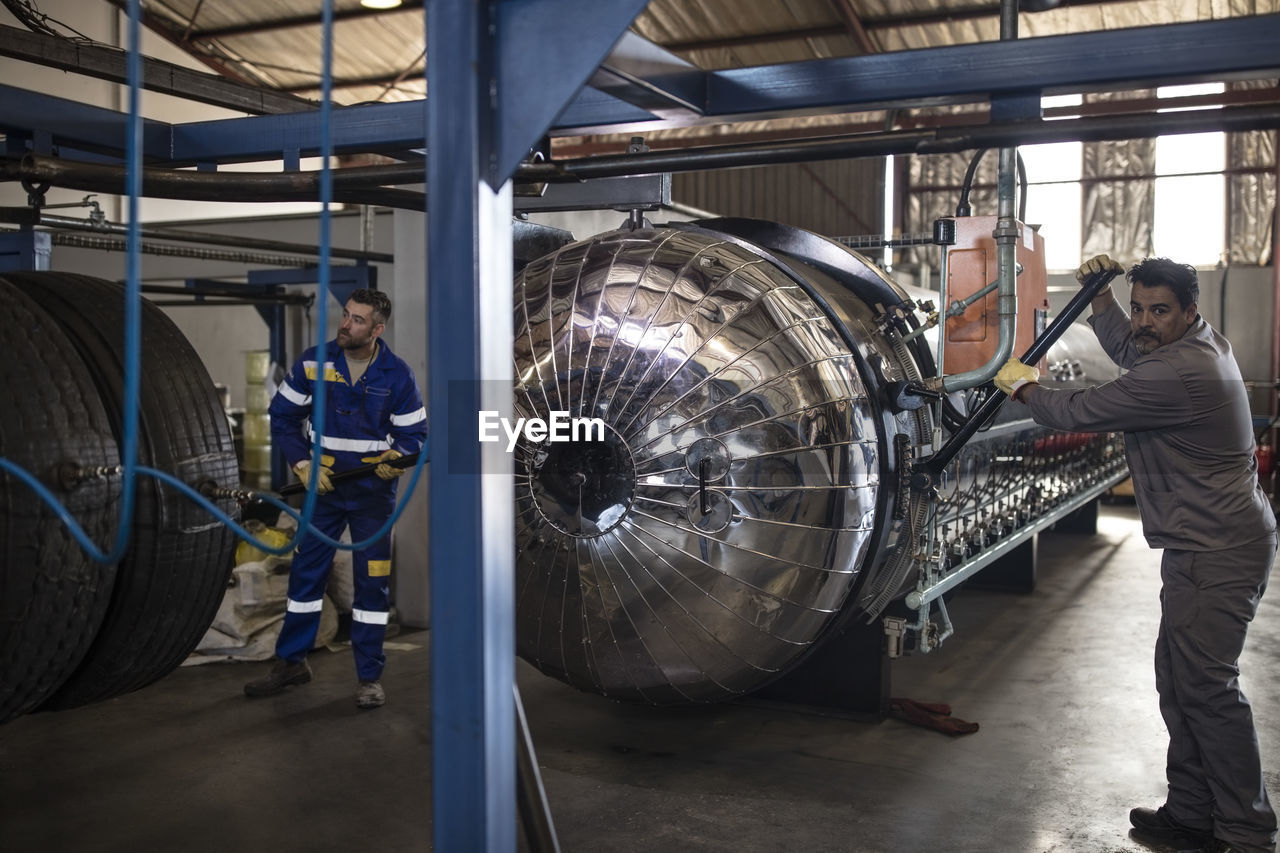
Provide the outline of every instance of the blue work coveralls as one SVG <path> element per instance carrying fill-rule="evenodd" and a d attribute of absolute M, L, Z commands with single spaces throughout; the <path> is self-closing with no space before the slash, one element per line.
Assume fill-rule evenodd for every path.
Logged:
<path fill-rule="evenodd" d="M 353 385 L 344 352 L 334 340 L 327 343 L 327 362 L 318 365 L 315 346 L 306 350 L 280 386 L 269 407 L 272 437 L 290 467 L 311 457 L 315 435 L 310 419 L 315 382 L 322 376 L 327 394 L 321 460 L 337 474 L 368 464 L 390 448 L 408 454 L 425 450 L 428 420 L 412 369 L 381 340 L 363 376 Z M 354 597 L 351 636 L 358 680 L 378 681 L 384 666 L 383 642 L 390 609 L 390 532 L 353 554 Z M 286 614 L 276 647 L 277 657 L 290 662 L 301 661 L 314 644 L 320 621 L 323 596 L 336 548 L 310 535 L 296 548 L 290 572 Z M 397 479 L 383 480 L 371 472 L 369 476 L 334 484 L 334 491 L 318 497 L 311 524 L 335 541 L 348 526 L 354 543 L 364 541 L 379 530 L 395 509 Z"/>

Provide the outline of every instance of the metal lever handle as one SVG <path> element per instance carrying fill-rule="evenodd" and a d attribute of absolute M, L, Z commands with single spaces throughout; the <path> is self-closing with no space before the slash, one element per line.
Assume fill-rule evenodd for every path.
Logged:
<path fill-rule="evenodd" d="M 1118 275 L 1118 271 L 1110 269 L 1087 276 L 1080 290 L 1019 359 L 1025 363 L 1033 364 L 1041 360 L 1052 346 L 1098 294 Z M 967 441 L 983 426 L 994 417 L 1007 398 L 1003 393 L 998 392 L 991 395 L 964 424 L 961 428 L 953 434 L 938 452 L 915 466 L 915 472 L 927 475 L 929 484 L 934 482 Z"/>
<path fill-rule="evenodd" d="M 700 513 L 704 516 L 710 512 L 710 503 L 707 488 L 710 464 L 709 458 L 704 456 L 699 462 L 699 499 Z"/>
<path fill-rule="evenodd" d="M 420 454 L 419 452 L 407 454 L 385 463 L 376 462 L 364 465 L 338 473 L 330 474 L 331 483 L 337 483 L 360 478 L 372 474 L 377 467 L 382 464 L 387 464 L 394 468 L 408 468 L 415 464 Z M 284 486 L 276 493 L 283 497 L 306 492 L 306 483 L 298 482 Z"/>

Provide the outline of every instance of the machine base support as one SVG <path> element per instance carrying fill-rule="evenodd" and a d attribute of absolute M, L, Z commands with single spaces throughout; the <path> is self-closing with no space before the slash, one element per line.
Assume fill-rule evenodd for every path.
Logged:
<path fill-rule="evenodd" d="M 885 636 L 881 620 L 869 625 L 859 620 L 851 620 L 840 628 L 798 666 L 777 680 L 747 697 L 746 701 L 788 708 L 798 711 L 865 721 L 880 721 L 890 714 L 890 660 L 885 653 Z"/>
<path fill-rule="evenodd" d="M 977 589 L 995 589 L 1021 593 L 1030 593 L 1034 591 L 1037 579 L 1037 555 L 1039 534 L 1037 533 L 980 571 L 969 581 L 969 585 Z"/>
<path fill-rule="evenodd" d="M 1097 524 L 1099 508 L 1099 499 L 1095 498 L 1072 512 L 1056 522 L 1051 528 L 1054 532 L 1093 535 L 1097 533 Z"/>

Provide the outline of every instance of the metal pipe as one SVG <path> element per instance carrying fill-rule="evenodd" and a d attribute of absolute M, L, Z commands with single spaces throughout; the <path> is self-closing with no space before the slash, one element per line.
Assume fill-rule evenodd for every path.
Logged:
<path fill-rule="evenodd" d="M 538 766 L 531 733 L 524 710 L 518 686 L 512 684 L 515 700 L 517 763 L 517 801 L 519 818 L 524 831 L 527 844 L 532 853 L 561 853 L 548 801 Z"/>
<path fill-rule="evenodd" d="M 171 299 L 167 300 L 147 300 L 157 307 L 190 307 L 235 306 L 277 305 L 298 304 L 295 300 L 284 299 L 277 297 L 264 297 L 262 298 L 227 299 L 220 298 L 202 299 L 195 298 L 186 300 Z"/>
<path fill-rule="evenodd" d="M 954 633 L 954 626 L 950 619 L 949 614 L 946 608 L 945 599 L 939 597 L 936 599 L 942 624 L 942 629 L 935 641 L 938 646 Z"/>
<path fill-rule="evenodd" d="M 996 349 L 987 363 L 976 369 L 944 377 L 942 386 L 944 393 L 975 387 L 989 381 L 1009 359 L 1013 351 L 1017 320 L 1016 251 L 1020 229 L 1015 216 L 1015 178 L 1017 167 L 1017 147 L 1007 146 L 1000 149 L 997 186 L 998 192 L 997 223 L 993 233 L 997 249 L 998 319 L 998 340 Z M 1017 0 L 1001 0 L 1001 41 L 1017 39 Z"/>
<path fill-rule="evenodd" d="M 1277 203 L 1273 208 L 1271 262 L 1274 274 L 1272 338 L 1272 356 L 1271 360 L 1272 378 L 1280 377 L 1280 191 L 1274 193 Z M 1280 416 L 1280 383 L 1273 381 L 1270 397 L 1270 408 L 1272 428 L 1271 443 L 1272 449 L 1277 448 L 1277 440 L 1280 436 L 1274 426 Z M 1280 492 L 1280 472 L 1275 472 L 1273 463 L 1272 496 Z M 1280 157 L 1276 157 L 1275 188 L 1280 190 Z M 1275 136 L 1276 150 L 1280 150 L 1280 131 Z"/>
<path fill-rule="evenodd" d="M 1000 40 L 1015 40 L 1018 36 L 1018 0 L 1001 0 L 1000 9 Z"/>
<path fill-rule="evenodd" d="M 783 144 L 765 142 L 591 157 L 523 164 L 516 170 L 517 181 L 561 181 L 643 174 L 756 166 L 773 164 L 905 154 L 954 153 L 982 148 L 1070 141 L 1100 141 L 1147 138 L 1168 134 L 1268 129 L 1280 126 L 1280 107 L 1269 105 L 1139 115 L 1103 116 L 1064 120 L 1007 122 L 936 129 L 858 134 Z"/>
<path fill-rule="evenodd" d="M 285 304 L 307 305 L 314 303 L 314 293 L 296 293 L 284 291 L 266 291 L 259 287 L 249 286 L 210 287 L 206 286 L 185 287 L 180 286 L 142 284 L 142 293 L 150 293 L 196 297 L 209 297 L 260 300 Z"/>
<path fill-rule="evenodd" d="M 1001 148 L 1000 153 L 997 226 L 993 232 L 997 249 L 998 333 L 997 347 L 989 361 L 976 369 L 944 377 L 941 385 L 945 393 L 975 387 L 989 381 L 1009 359 L 1013 351 L 1017 317 L 1016 273 L 1016 248 L 1020 229 L 1014 215 L 1014 171 L 1016 167 L 1016 148 Z"/>
<path fill-rule="evenodd" d="M 940 241 L 939 250 L 939 307 L 946 305 L 949 294 L 949 245 Z M 945 338 L 945 324 L 937 336 L 936 345 L 935 365 L 938 376 L 944 376 Z M 945 401 L 940 398 L 937 403 L 937 409 L 934 421 L 938 422 L 937 414 L 944 410 Z M 954 222 L 950 226 L 951 243 L 954 243 Z"/>
<path fill-rule="evenodd" d="M 375 213 L 370 205 L 361 205 L 359 210 L 360 224 L 360 251 L 367 254 L 373 245 L 374 237 Z M 336 251 L 331 247 L 330 251 L 331 257 Z"/>
<path fill-rule="evenodd" d="M 610 155 L 521 164 L 514 175 L 517 183 L 572 182 L 597 178 L 894 155 L 953 153 L 983 148 L 1071 141 L 1102 141 L 1147 138 L 1170 134 L 1270 129 L 1280 126 L 1280 106 L 1267 105 L 1205 109 L 1142 115 L 1110 115 L 1036 122 L 1010 122 L 920 130 L 866 133 L 781 144 L 764 142 Z M 167 198 L 226 201 L 315 200 L 318 192 L 306 189 L 319 180 L 315 172 L 284 173 L 199 172 L 149 169 L 143 194 L 151 196 L 154 185 L 163 175 L 180 175 L 181 186 L 169 186 Z M 413 162 L 387 165 L 338 169 L 333 174 L 336 201 L 425 210 L 426 195 L 386 187 L 425 181 L 425 164 Z M 113 166 L 92 165 L 93 176 L 80 172 L 82 164 L 25 171 L 11 160 L 0 167 L 0 181 L 27 178 L 39 182 L 56 170 L 55 186 L 119 194 L 123 170 Z M 263 192 L 273 181 L 283 186 L 281 198 L 245 197 L 252 186 Z M 200 194 L 195 194 L 195 183 L 201 182 Z"/>
<path fill-rule="evenodd" d="M 312 258 L 262 254 L 258 253 L 157 244 L 142 242 L 140 246 L 141 253 L 165 256 L 182 257 L 203 260 L 302 268 L 317 266 Z M 126 251 L 127 241 L 121 238 L 83 234 L 73 234 L 49 232 L 51 243 L 55 245 L 111 251 Z"/>
<path fill-rule="evenodd" d="M 999 280 L 997 279 L 965 299 L 955 301 L 947 309 L 945 313 L 946 317 L 958 316 L 964 312 L 972 304 L 985 296 L 992 291 L 998 288 Z"/>
<path fill-rule="evenodd" d="M 143 239 L 171 240 L 175 242 L 220 245 L 285 252 L 295 252 L 306 255 L 319 256 L 317 247 L 304 244 L 231 235 L 149 227 L 144 226 L 140 229 Z M 124 235 L 128 228 L 123 224 L 46 215 L 42 209 L 36 224 L 60 229 Z M 388 263 L 394 262 L 394 254 L 331 247 L 330 257 Z"/>
<path fill-rule="evenodd" d="M 901 338 L 904 342 L 909 341 L 938 325 L 943 319 L 961 315 L 970 306 L 998 288 L 999 280 L 997 279 L 964 299 L 955 301 L 946 309 L 941 319 L 936 313 L 927 321 Z M 1015 264 L 1015 274 L 1020 275 L 1022 271 L 1021 264 Z M 941 366 L 938 373 L 942 373 Z"/>
<path fill-rule="evenodd" d="M 316 201 L 320 199 L 321 171 L 268 173 L 246 172 L 202 172 L 189 170 L 146 168 L 142 170 L 142 195 L 146 197 L 225 202 L 251 202 Z M 20 160 L 9 158 L 0 163 L 0 180 L 20 180 L 85 191 L 122 194 L 127 171 L 121 166 L 66 161 L 26 153 Z M 359 174 L 346 176 L 354 188 L 348 187 L 346 182 L 335 180 L 332 200 L 347 203 L 372 203 L 407 209 L 425 210 L 425 194 L 373 185 L 362 167 Z"/>

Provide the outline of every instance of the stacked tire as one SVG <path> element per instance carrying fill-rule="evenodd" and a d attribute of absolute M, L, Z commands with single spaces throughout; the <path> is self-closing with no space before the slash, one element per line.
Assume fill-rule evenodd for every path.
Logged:
<path fill-rule="evenodd" d="M 67 472 L 122 464 L 123 429 L 125 296 L 122 286 L 91 277 L 47 272 L 0 275 L 0 301 L 7 309 L 0 340 L 8 357 L 0 368 L 0 384 L 9 402 L 0 408 L 0 456 L 38 479 L 59 501 L 65 518 L 8 468 L 0 471 L 0 724 L 32 710 L 72 708 L 139 689 L 168 674 L 192 651 L 212 620 L 231 574 L 235 537 L 228 528 L 170 484 L 144 475 L 134 479 L 135 505 L 128 523 L 127 549 L 116 564 L 100 564 L 73 537 L 67 522 L 73 519 L 101 552 L 110 552 L 118 534 L 124 483 L 119 475 L 78 480 Z M 139 419 L 136 440 L 138 465 L 162 470 L 190 486 L 238 487 L 238 466 L 231 432 L 212 381 L 190 344 L 161 310 L 142 302 Z M 234 517 L 235 502 L 222 501 L 218 508 Z"/>

